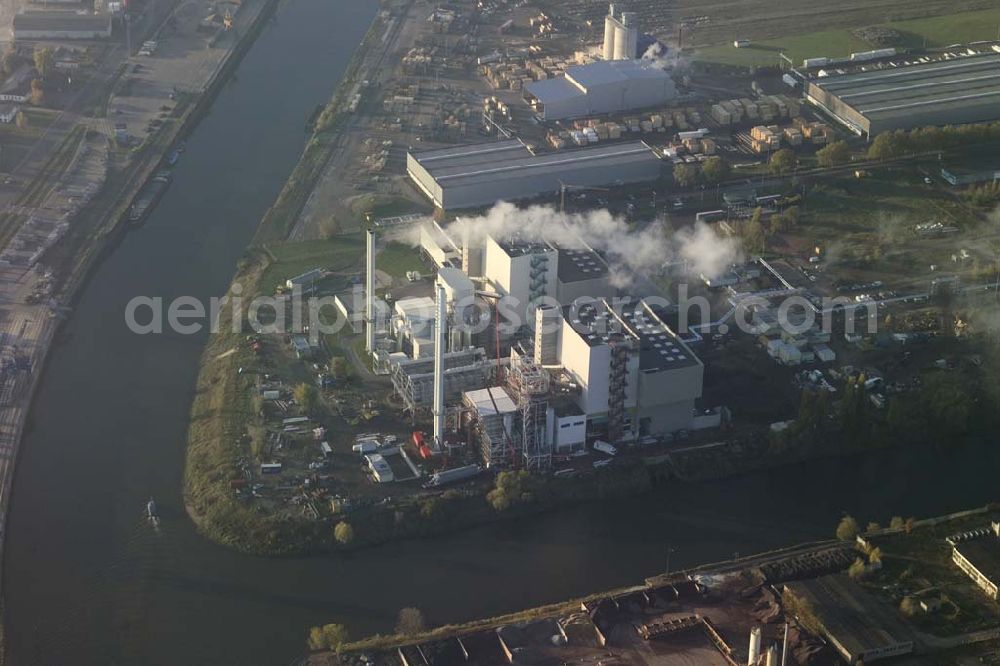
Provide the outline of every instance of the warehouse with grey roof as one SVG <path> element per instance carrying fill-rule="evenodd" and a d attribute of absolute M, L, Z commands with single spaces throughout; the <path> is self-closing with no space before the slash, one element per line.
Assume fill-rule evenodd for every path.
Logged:
<path fill-rule="evenodd" d="M 817 78 L 809 82 L 806 91 L 808 99 L 828 112 L 856 133 L 874 136 L 883 131 L 937 125 L 974 123 L 1000 119 L 1000 53 L 986 53 L 912 64 L 890 65 L 879 69 Z"/>
<path fill-rule="evenodd" d="M 112 35 L 112 16 L 108 13 L 82 13 L 65 10 L 24 10 L 14 16 L 12 27 L 14 38 L 18 40 L 53 39 L 81 40 L 86 39 L 105 39 Z"/>
<path fill-rule="evenodd" d="M 653 181 L 660 177 L 660 160 L 648 145 L 640 141 L 602 145 L 572 150 L 535 154 L 518 139 L 493 143 L 468 145 L 417 153 L 409 153 L 407 157 L 407 171 L 413 182 L 437 207 L 448 210 L 491 206 L 501 200 L 525 199 L 560 191 L 562 186 L 608 186 Z"/>
<path fill-rule="evenodd" d="M 556 120 L 622 112 L 667 104 L 677 96 L 676 88 L 669 73 L 651 61 L 643 60 L 617 60 L 613 61 L 603 61 L 567 68 L 565 75 L 533 82 L 525 87 L 524 97 L 538 116 L 546 120 Z"/>

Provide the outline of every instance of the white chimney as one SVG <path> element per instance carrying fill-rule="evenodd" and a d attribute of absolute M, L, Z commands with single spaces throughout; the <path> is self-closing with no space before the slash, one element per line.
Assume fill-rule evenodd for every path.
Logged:
<path fill-rule="evenodd" d="M 366 351 L 370 354 L 374 353 L 375 341 L 375 316 L 374 293 L 374 229 L 368 229 L 366 239 L 366 247 L 367 251 L 366 264 L 365 309 L 365 331 Z"/>
<path fill-rule="evenodd" d="M 440 450 L 444 450 L 444 421 L 445 417 L 444 408 L 444 356 L 447 337 L 447 308 L 445 289 L 439 283 L 436 288 L 436 296 L 437 310 L 435 328 L 434 367 L 433 406 L 434 431 L 433 435 L 435 443 Z"/>

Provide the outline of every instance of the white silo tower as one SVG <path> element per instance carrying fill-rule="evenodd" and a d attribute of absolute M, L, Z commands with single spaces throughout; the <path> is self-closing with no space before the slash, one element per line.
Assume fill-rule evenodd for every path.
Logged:
<path fill-rule="evenodd" d="M 623 12 L 620 19 L 615 20 L 616 25 L 614 47 L 614 60 L 621 60 L 634 59 L 637 57 L 638 43 L 638 18 L 636 13 L 632 12 Z"/>
<path fill-rule="evenodd" d="M 749 644 L 749 649 L 748 666 L 757 666 L 761 655 L 762 630 L 760 626 L 756 626 L 751 629 Z"/>
<path fill-rule="evenodd" d="M 602 55 L 604 60 L 610 60 L 614 59 L 616 31 L 617 21 L 614 16 L 615 12 L 615 5 L 610 3 L 608 14 L 605 19 L 604 30 L 604 38 Z"/>

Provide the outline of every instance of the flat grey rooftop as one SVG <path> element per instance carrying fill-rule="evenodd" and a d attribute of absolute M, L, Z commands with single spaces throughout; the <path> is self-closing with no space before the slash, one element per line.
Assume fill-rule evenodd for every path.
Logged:
<path fill-rule="evenodd" d="M 984 576 L 995 584 L 1000 585 L 1000 540 L 992 535 L 960 542 L 955 545 L 955 549 Z"/>
<path fill-rule="evenodd" d="M 585 65 L 568 67 L 565 75 L 584 90 L 603 85 L 607 85 L 632 80 L 661 80 L 670 76 L 667 72 L 648 61 L 636 60 L 620 60 L 616 61 L 600 61 Z"/>
<path fill-rule="evenodd" d="M 639 366 L 641 371 L 652 371 L 674 369 L 697 365 L 701 362 L 661 319 L 640 305 L 638 299 L 633 299 L 621 308 L 619 313 L 614 313 L 606 300 L 577 307 L 567 306 L 564 310 L 564 316 L 591 347 L 608 344 L 617 338 L 627 339 L 639 352 Z"/>
<path fill-rule="evenodd" d="M 74 31 L 78 30 L 91 31 L 98 31 L 105 30 L 110 26 L 111 18 L 110 14 L 78 14 L 71 11 L 57 10 L 49 11 L 28 11 L 15 15 L 13 21 L 14 30 L 43 31 Z"/>
<path fill-rule="evenodd" d="M 854 656 L 869 651 L 889 648 L 913 642 L 912 635 L 898 618 L 895 612 L 842 573 L 818 578 L 786 583 L 784 587 L 799 598 L 809 601 L 826 632 Z"/>
<path fill-rule="evenodd" d="M 613 174 L 614 168 L 646 161 L 656 164 L 660 162 L 648 145 L 640 141 L 600 145 L 576 149 L 533 155 L 516 141 L 465 147 L 464 151 L 459 148 L 412 155 L 414 159 L 425 168 L 440 185 L 449 187 L 488 184 L 500 179 L 529 177 L 533 175 L 550 176 L 556 171 L 571 169 L 576 166 L 592 168 L 596 166 L 607 169 Z"/>
<path fill-rule="evenodd" d="M 814 79 L 811 84 L 833 95 L 867 117 L 874 120 L 930 111 L 937 111 L 994 101 L 998 104 L 998 116 L 1000 116 L 1000 54 L 983 54 L 938 61 Z"/>
<path fill-rule="evenodd" d="M 531 157 L 532 153 L 521 141 L 514 139 L 489 143 L 461 145 L 447 148 L 416 153 L 413 154 L 414 159 L 433 175 L 439 171 L 492 163 L 498 160 L 504 161 L 519 158 Z"/>
<path fill-rule="evenodd" d="M 569 283 L 598 278 L 606 276 L 609 272 L 608 266 L 598 253 L 589 249 L 580 249 L 563 247 L 553 243 L 559 253 L 557 274 L 560 282 Z"/>

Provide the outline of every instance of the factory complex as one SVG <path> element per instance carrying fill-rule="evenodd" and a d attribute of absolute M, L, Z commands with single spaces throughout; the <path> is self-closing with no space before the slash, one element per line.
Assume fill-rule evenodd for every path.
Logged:
<path fill-rule="evenodd" d="M 501 200 L 523 199 L 558 192 L 563 185 L 595 186 L 656 181 L 661 176 L 660 160 L 648 145 L 640 141 L 609 144 L 561 152 L 535 153 L 519 140 L 514 139 L 500 142 L 459 146 L 437 150 L 407 154 L 407 172 L 411 180 L 439 208 L 447 210 L 490 206 Z"/>
<path fill-rule="evenodd" d="M 807 99 L 829 113 L 853 132 L 871 137 L 888 130 L 909 129 L 926 126 L 960 124 L 996 120 L 1000 115 L 1000 53 L 967 49 L 951 57 L 934 60 L 928 57 L 857 67 L 840 68 L 828 65 L 820 69 L 816 77 L 807 82 L 806 92 Z"/>
<path fill-rule="evenodd" d="M 599 251 L 574 238 L 571 226 L 550 230 L 549 237 L 525 237 L 515 233 L 465 231 L 462 237 L 429 218 L 418 222 L 422 253 L 437 265 L 432 295 L 409 295 L 396 301 L 392 309 L 376 309 L 373 294 L 366 304 L 367 342 L 377 371 L 391 376 L 396 393 L 413 413 L 430 411 L 435 421 L 431 450 L 451 453 L 471 445 L 486 468 L 552 469 L 553 457 L 584 451 L 588 442 L 599 440 L 611 446 L 649 443 L 721 424 L 721 410 L 698 411 L 704 372 L 703 363 L 666 323 L 668 312 L 644 298 L 621 293 L 613 284 L 612 271 Z M 369 270 L 375 233 L 369 232 Z"/>

